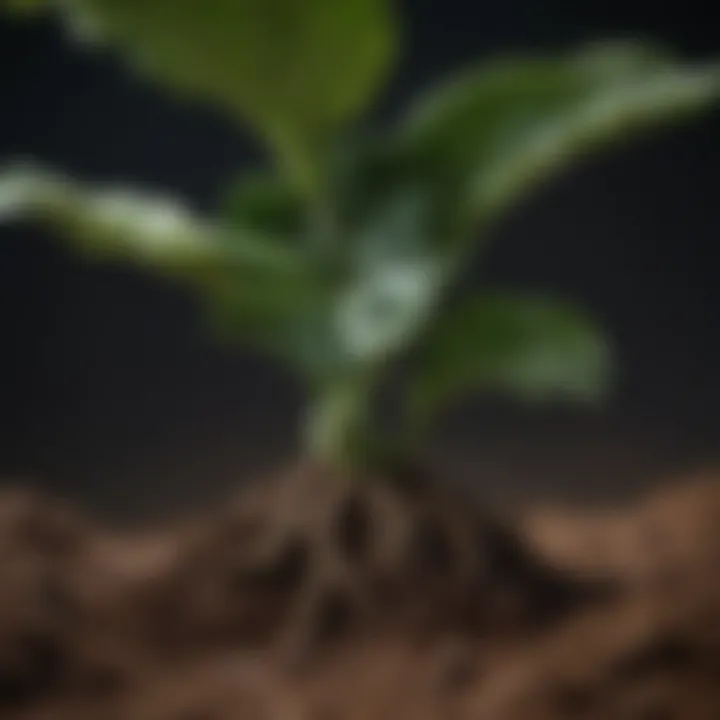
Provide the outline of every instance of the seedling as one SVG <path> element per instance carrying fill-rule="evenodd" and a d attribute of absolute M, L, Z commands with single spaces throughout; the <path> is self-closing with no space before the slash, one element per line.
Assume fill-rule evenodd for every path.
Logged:
<path fill-rule="evenodd" d="M 215 217 L 199 218 L 181 203 L 140 192 L 83 185 L 38 167 L 7 168 L 0 179 L 0 214 L 8 218 L 35 218 L 47 223 L 87 254 L 109 261 L 126 261 L 189 285 L 223 335 L 253 345 L 293 370 L 309 392 L 302 439 L 307 454 L 318 461 L 351 467 L 377 458 L 380 446 L 409 448 L 433 416 L 461 392 L 493 390 L 533 399 L 556 397 L 587 400 L 603 394 L 610 364 L 608 344 L 584 313 L 561 301 L 489 288 L 458 294 L 460 275 L 487 247 L 493 225 L 526 194 L 581 155 L 708 105 L 720 93 L 720 63 L 689 65 L 650 45 L 626 41 L 590 45 L 554 56 L 507 56 L 466 70 L 426 95 L 386 127 L 372 133 L 358 130 L 359 119 L 383 87 L 398 56 L 399 24 L 390 2 L 380 0 L 14 0 L 13 9 L 30 12 L 55 11 L 81 41 L 118 49 L 138 72 L 186 96 L 213 104 L 255 132 L 269 150 L 269 168 L 249 174 L 223 194 L 222 210 Z M 376 397 L 395 368 L 403 371 L 398 416 L 391 430 L 378 424 Z"/>

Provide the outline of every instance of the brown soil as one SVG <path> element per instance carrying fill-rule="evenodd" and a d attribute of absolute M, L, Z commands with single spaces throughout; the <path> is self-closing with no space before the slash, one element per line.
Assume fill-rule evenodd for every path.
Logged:
<path fill-rule="evenodd" d="M 10 720 L 351 720 L 355 719 L 548 720 L 719 720 L 720 711 L 720 484 L 711 477 L 692 479 L 625 508 L 600 512 L 569 508 L 534 509 L 510 519 L 489 514 L 471 498 L 403 471 L 384 478 L 342 478 L 317 468 L 301 468 L 260 484 L 224 508 L 173 526 L 122 532 L 100 527 L 66 506 L 23 491 L 0 495 L 0 718 Z"/>

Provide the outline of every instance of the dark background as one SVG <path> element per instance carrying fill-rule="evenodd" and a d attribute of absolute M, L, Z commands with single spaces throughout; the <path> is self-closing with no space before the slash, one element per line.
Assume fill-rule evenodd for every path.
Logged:
<path fill-rule="evenodd" d="M 475 483 L 495 498 L 578 497 L 593 499 L 638 491 L 664 475 L 707 466 L 720 460 L 720 268 L 717 169 L 720 165 L 720 111 L 681 127 L 654 134 L 616 153 L 587 161 L 538 193 L 498 230 L 497 242 L 482 275 L 561 293 L 589 306 L 609 328 L 620 355 L 620 375 L 612 397 L 602 412 L 550 409 L 535 413 L 472 399 L 451 416 L 438 433 L 434 459 L 452 477 Z M 29 481 L 119 515 L 154 514 L 217 498 L 257 470 L 268 470 L 292 456 L 300 390 L 260 358 L 218 348 L 195 321 L 188 298 L 150 278 L 112 267 L 88 268 L 36 230 L 14 227 L 0 229 L 0 476 L 7 481 Z M 0 161 L 19 156 L 40 158 L 88 179 L 134 182 L 176 190 L 200 207 L 210 207 L 220 183 L 259 159 L 245 135 L 210 111 L 183 104 L 126 75 L 111 60 L 74 49 L 51 24 L 16 26 L 3 19 L 0 26 Z M 389 111 L 447 69 L 498 50 L 550 48 L 610 35 L 648 36 L 667 41 L 689 58 L 720 52 L 715 23 L 701 2 L 656 3 L 523 0 L 479 4 L 477 0 L 407 1 L 408 57 L 384 110 Z"/>

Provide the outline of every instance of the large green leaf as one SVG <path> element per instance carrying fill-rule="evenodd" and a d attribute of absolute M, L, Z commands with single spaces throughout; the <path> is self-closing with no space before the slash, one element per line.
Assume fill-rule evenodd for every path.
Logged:
<path fill-rule="evenodd" d="M 435 178 L 439 188 L 453 187 L 459 201 L 454 208 L 457 232 L 466 231 L 487 224 L 533 186 L 595 148 L 703 107 L 720 95 L 720 64 L 693 65 L 678 63 L 655 48 L 632 42 L 598 44 L 561 57 L 511 57 L 482 65 L 432 93 L 414 109 L 398 133 L 399 155 L 413 166 L 414 172 Z"/>
<path fill-rule="evenodd" d="M 366 106 L 385 80 L 397 49 L 396 26 L 389 0 L 58 0 L 45 4 L 59 8 L 74 25 L 83 28 L 92 39 L 104 41 L 124 49 L 132 63 L 159 80 L 241 114 L 288 153 L 297 152 L 297 145 L 316 140 L 319 134 L 351 118 Z"/>
<path fill-rule="evenodd" d="M 610 354 L 607 342 L 595 324 L 571 305 L 553 300 L 513 294 L 494 293 L 471 298 L 443 313 L 418 350 L 416 370 L 410 385 L 410 403 L 416 421 L 421 421 L 443 404 L 468 391 L 502 392 L 526 400 L 546 399 L 553 396 L 591 400 L 597 398 L 606 387 L 610 364 Z"/>

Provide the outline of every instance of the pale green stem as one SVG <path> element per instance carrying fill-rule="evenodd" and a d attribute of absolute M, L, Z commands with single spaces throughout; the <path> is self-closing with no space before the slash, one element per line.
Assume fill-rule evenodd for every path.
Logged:
<path fill-rule="evenodd" d="M 305 449 L 313 459 L 326 463 L 343 466 L 354 465 L 363 459 L 357 455 L 362 454 L 368 440 L 368 417 L 371 401 L 369 390 L 366 383 L 355 379 L 326 389 L 311 405 L 305 420 L 304 437 Z"/>

